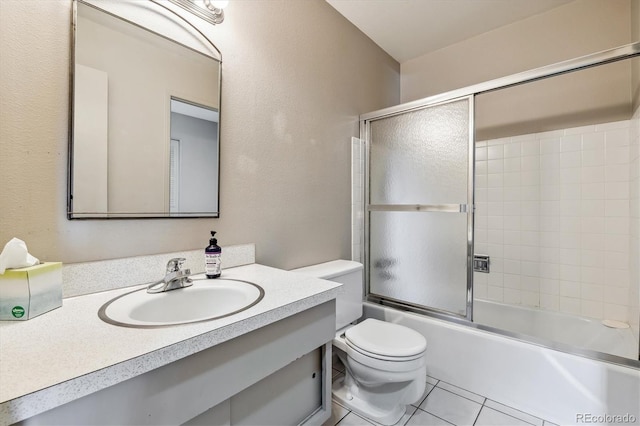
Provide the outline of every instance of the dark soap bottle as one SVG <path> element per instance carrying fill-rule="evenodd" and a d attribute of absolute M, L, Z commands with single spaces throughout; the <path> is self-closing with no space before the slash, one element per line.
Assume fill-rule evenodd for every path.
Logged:
<path fill-rule="evenodd" d="M 222 248 L 217 245 L 217 240 L 215 237 L 216 231 L 211 231 L 211 238 L 209 242 L 211 244 L 205 248 L 205 271 L 206 277 L 210 279 L 217 278 L 221 276 L 221 258 Z"/>

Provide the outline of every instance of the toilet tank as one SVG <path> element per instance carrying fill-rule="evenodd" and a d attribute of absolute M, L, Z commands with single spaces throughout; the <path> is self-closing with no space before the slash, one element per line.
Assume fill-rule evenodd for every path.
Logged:
<path fill-rule="evenodd" d="M 337 282 L 343 284 L 336 299 L 336 330 L 339 330 L 362 316 L 363 308 L 363 265 L 355 261 L 343 260 L 337 260 L 296 269 L 290 271 L 305 275 Z"/>

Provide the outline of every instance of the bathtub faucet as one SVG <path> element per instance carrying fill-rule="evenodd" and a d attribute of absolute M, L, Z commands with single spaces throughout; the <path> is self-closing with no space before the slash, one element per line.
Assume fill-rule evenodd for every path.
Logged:
<path fill-rule="evenodd" d="M 180 269 L 186 260 L 185 258 L 173 258 L 167 263 L 166 270 L 166 274 L 164 278 L 147 286 L 147 293 L 159 293 L 182 288 L 193 285 L 192 280 L 188 277 L 191 274 L 190 269 Z"/>

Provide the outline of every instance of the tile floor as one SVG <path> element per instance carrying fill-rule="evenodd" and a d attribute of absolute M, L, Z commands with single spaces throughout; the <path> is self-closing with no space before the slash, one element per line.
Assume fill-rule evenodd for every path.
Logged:
<path fill-rule="evenodd" d="M 421 399 L 413 405 L 408 407 L 405 414 L 396 425 L 419 426 L 444 425 L 471 426 L 517 426 L 521 425 L 556 426 L 552 423 L 504 405 L 432 377 L 427 376 L 427 384 L 425 393 Z M 332 417 L 322 426 L 366 426 L 379 424 L 361 417 L 334 401 L 332 405 Z M 344 376 L 344 368 L 338 360 L 334 358 L 333 380 L 341 380 Z"/>

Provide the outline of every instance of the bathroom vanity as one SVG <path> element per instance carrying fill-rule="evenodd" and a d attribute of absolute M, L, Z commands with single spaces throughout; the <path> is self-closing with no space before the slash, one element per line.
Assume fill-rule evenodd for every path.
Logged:
<path fill-rule="evenodd" d="M 227 317 L 205 322 L 149 329 L 129 328 L 107 324 L 98 318 L 97 312 L 103 304 L 132 289 L 119 289 L 64 299 L 63 307 L 29 321 L 0 323 L 0 424 L 216 424 L 320 424 L 330 416 L 331 344 L 335 331 L 335 298 L 339 288 L 338 284 L 256 264 L 224 269 L 223 278 L 252 281 L 264 289 L 264 299 L 249 309 Z"/>

